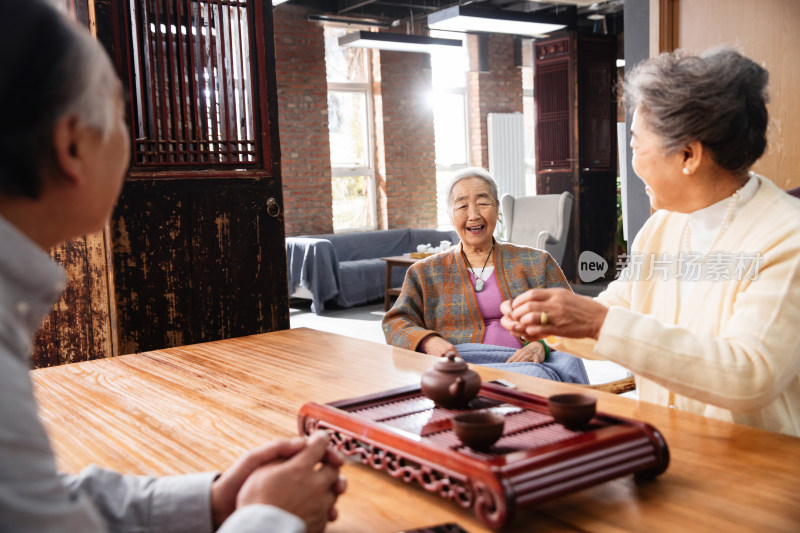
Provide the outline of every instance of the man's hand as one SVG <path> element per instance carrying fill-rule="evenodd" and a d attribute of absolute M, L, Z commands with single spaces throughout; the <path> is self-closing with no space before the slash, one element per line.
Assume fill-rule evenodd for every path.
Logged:
<path fill-rule="evenodd" d="M 307 450 L 307 446 L 314 445 L 310 452 L 314 457 L 321 452 L 321 458 L 317 462 L 325 463 L 337 472 L 342 463 L 340 456 L 334 452 L 326 448 L 328 437 L 324 432 L 320 432 L 308 439 L 297 437 L 290 440 L 286 439 L 279 439 L 252 450 L 240 457 L 234 464 L 212 483 L 211 492 L 211 499 L 214 527 L 218 528 L 237 507 L 237 499 L 243 486 L 250 476 L 266 465 L 282 464 L 302 451 Z M 335 484 L 334 491 L 336 496 L 344 491 L 345 485 L 343 479 Z M 335 510 L 331 505 L 329 519 L 335 519 Z"/>
<path fill-rule="evenodd" d="M 276 440 L 260 447 L 249 451 L 242 456 L 218 478 L 212 483 L 211 495 L 214 529 L 218 528 L 236 508 L 236 499 L 240 489 L 249 475 L 259 467 L 272 461 L 285 459 L 294 455 L 306 445 L 306 439 L 299 437 L 290 440 L 284 439 Z"/>
<path fill-rule="evenodd" d="M 307 533 L 321 533 L 328 522 L 337 518 L 337 512 L 334 506 L 337 498 L 345 489 L 345 483 L 338 473 L 343 462 L 338 454 L 334 454 L 327 449 L 328 437 L 325 432 L 316 432 L 308 439 L 306 446 L 291 457 L 282 461 L 274 461 L 258 468 L 249 476 L 240 489 L 236 503 L 237 508 L 252 504 L 269 504 L 280 508 L 297 516 L 306 523 Z"/>

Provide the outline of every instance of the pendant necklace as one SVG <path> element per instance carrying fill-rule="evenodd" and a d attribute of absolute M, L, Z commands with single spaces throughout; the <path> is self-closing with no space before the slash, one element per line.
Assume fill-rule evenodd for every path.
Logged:
<path fill-rule="evenodd" d="M 484 287 L 484 280 L 481 278 L 488 263 L 488 260 L 492 253 L 494 248 L 494 240 L 492 246 L 489 252 L 482 268 L 480 276 L 476 274 L 467 257 L 462 248 L 462 254 L 469 267 L 473 274 L 477 279 L 475 286 L 475 292 L 481 292 Z"/>

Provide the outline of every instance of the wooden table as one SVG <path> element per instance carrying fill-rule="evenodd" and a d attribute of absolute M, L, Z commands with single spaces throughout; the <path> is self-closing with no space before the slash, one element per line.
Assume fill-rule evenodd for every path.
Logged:
<path fill-rule="evenodd" d="M 402 288 L 398 287 L 393 288 L 391 285 L 392 273 L 393 266 L 410 266 L 417 262 L 419 259 L 408 257 L 410 256 L 391 256 L 389 257 L 383 257 L 380 259 L 386 262 L 386 275 L 384 308 L 387 312 L 391 307 L 391 296 L 396 296 L 400 294 Z"/>
<path fill-rule="evenodd" d="M 158 475 L 224 468 L 245 450 L 273 437 L 297 435 L 297 411 L 307 401 L 328 402 L 416 383 L 435 360 L 429 356 L 387 346 L 308 329 L 299 329 L 41 369 L 32 372 L 43 418 L 51 436 L 61 469 L 74 473 L 91 462 L 128 472 Z M 800 439 L 691 415 L 602 392 L 589 391 L 598 397 L 598 410 L 645 421 L 659 429 L 669 444 L 672 459 L 668 470 L 651 483 L 637 484 L 631 475 L 521 511 L 509 531 L 714 531 L 800 531 Z M 487 531 L 472 514 L 421 489 L 360 465 L 348 464 L 343 468 L 349 482 L 348 492 L 339 500 L 340 519 L 328 527 L 329 532 L 388 533 L 455 520 L 471 533 Z M 580 387 L 478 367 L 483 379 L 504 378 L 518 384 L 521 390 L 544 396 Z"/>

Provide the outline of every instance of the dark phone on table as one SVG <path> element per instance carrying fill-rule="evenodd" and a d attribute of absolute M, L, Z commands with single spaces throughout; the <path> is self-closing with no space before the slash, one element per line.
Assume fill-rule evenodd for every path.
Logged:
<path fill-rule="evenodd" d="M 487 382 L 490 383 L 502 386 L 508 388 L 512 389 L 516 389 L 518 387 L 513 383 L 504 379 L 495 379 L 497 380 L 492 380 Z"/>
<path fill-rule="evenodd" d="M 428 527 L 404 531 L 398 533 L 468 533 L 456 523 L 445 523 L 447 524 L 442 524 Z"/>

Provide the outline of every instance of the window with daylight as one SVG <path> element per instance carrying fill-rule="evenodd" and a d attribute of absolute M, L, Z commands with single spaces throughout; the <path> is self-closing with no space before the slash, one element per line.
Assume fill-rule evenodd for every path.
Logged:
<path fill-rule="evenodd" d="M 466 87 L 466 73 L 468 69 L 468 59 L 465 40 L 462 47 L 458 49 L 431 52 L 432 80 L 433 90 L 431 100 L 434 116 L 437 195 L 437 219 L 439 227 L 451 227 L 451 222 L 446 207 L 446 188 L 454 174 L 458 171 L 469 166 L 469 152 Z M 432 31 L 430 36 L 439 37 L 454 38 L 453 33 Z"/>
<path fill-rule="evenodd" d="M 535 107 L 534 98 L 533 67 L 522 67 L 523 105 L 524 134 L 525 156 L 525 175 L 526 195 L 532 196 L 536 194 L 535 153 Z"/>
<path fill-rule="evenodd" d="M 374 229 L 376 225 L 376 203 L 372 124 L 372 97 L 367 50 L 359 48 L 343 47 L 338 46 L 338 38 L 347 32 L 344 28 L 326 27 L 324 31 L 328 90 L 328 115 L 332 176 L 333 227 L 336 232 L 341 231 Z"/>
<path fill-rule="evenodd" d="M 248 0 L 203 1 L 189 0 L 148 0 L 129 3 L 131 62 L 133 70 L 130 93 L 134 135 L 132 161 L 133 167 L 189 168 L 201 165 L 205 168 L 257 167 L 261 159 L 258 133 L 262 128 L 256 123 L 261 113 L 257 110 L 251 58 L 252 34 L 248 19 Z"/>

